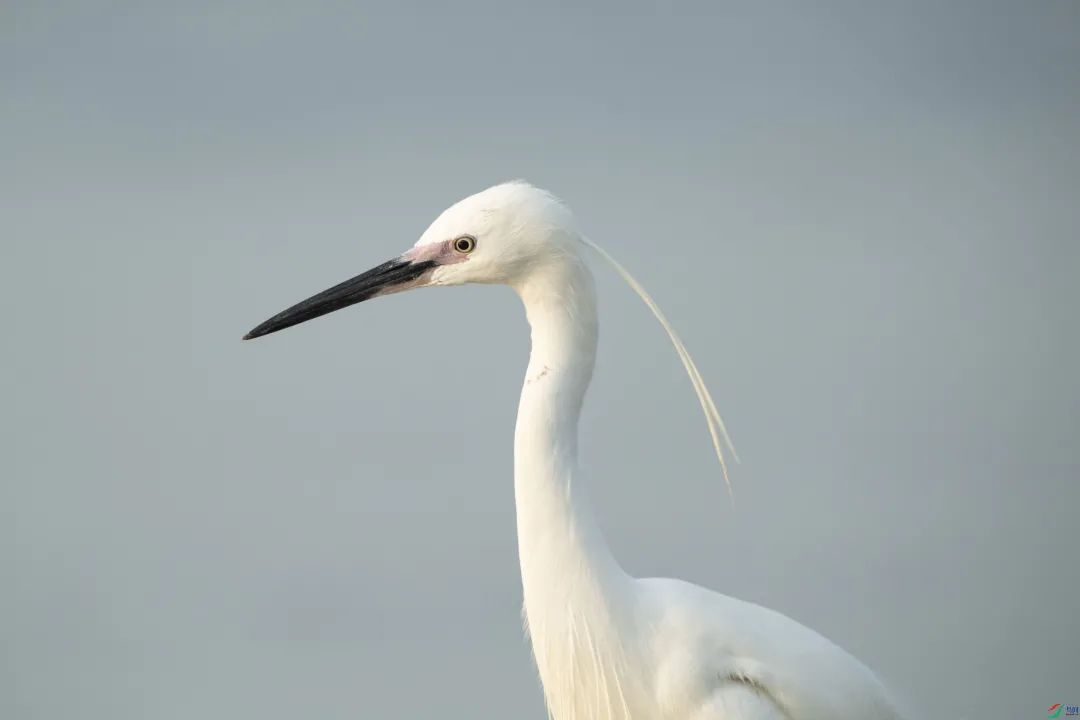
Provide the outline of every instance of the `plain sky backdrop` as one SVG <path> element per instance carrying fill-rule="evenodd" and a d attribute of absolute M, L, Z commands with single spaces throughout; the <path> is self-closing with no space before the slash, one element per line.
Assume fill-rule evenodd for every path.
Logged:
<path fill-rule="evenodd" d="M 522 626 L 511 483 L 511 431 L 529 343 L 521 305 L 507 288 L 433 289 L 376 301 L 250 344 L 239 337 L 270 314 L 407 249 L 445 205 L 502 180 L 523 177 L 564 197 L 587 232 L 631 268 L 658 299 L 697 357 L 743 458 L 729 503 L 690 384 L 661 330 L 629 290 L 597 264 L 602 307 L 600 362 L 583 421 L 583 460 L 614 552 L 635 575 L 675 575 L 779 610 L 827 635 L 875 669 L 921 718 L 1041 718 L 1051 703 L 1080 703 L 1080 490 L 1077 309 L 1080 305 L 1080 5 L 1076 1 L 864 3 L 285 2 L 4 2 L 0 6 L 0 290 L 4 310 L 0 474 L 0 717 L 12 720 L 443 718 L 469 720 L 546 717 Z"/>

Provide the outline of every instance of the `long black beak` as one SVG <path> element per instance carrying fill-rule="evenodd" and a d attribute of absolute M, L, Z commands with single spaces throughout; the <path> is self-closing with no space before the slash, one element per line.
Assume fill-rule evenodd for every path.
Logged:
<path fill-rule="evenodd" d="M 432 261 L 413 262 L 399 257 L 383 264 L 307 299 L 266 320 L 244 336 L 244 340 L 261 337 L 377 296 L 405 288 L 403 286 L 416 280 L 427 271 L 435 267 L 436 263 Z"/>

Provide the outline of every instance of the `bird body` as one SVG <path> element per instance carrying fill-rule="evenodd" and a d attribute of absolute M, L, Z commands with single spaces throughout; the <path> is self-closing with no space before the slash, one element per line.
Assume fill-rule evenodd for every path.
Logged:
<path fill-rule="evenodd" d="M 442 213 L 411 250 L 394 260 L 295 306 L 257 327 L 247 337 L 257 337 L 364 299 L 412 287 L 487 282 L 511 285 L 523 302 L 531 331 L 531 353 L 522 388 L 514 437 L 514 485 L 524 613 L 549 713 L 556 720 L 893 720 L 900 717 L 874 674 L 831 641 L 781 614 L 677 580 L 631 578 L 614 559 L 592 513 L 585 483 L 578 470 L 578 420 L 594 367 L 598 336 L 597 302 L 593 279 L 581 251 L 587 246 L 564 206 L 549 194 L 524 183 L 507 183 L 469 197 Z M 684 359 L 708 420 L 716 411 L 688 354 Z M 685 350 L 649 297 L 643 296 L 668 330 L 682 358 Z M 719 451 L 719 432 L 709 423 Z"/>
<path fill-rule="evenodd" d="M 890 718 L 882 686 L 864 666 L 825 638 L 780 614 L 676 580 L 630 578 L 616 562 L 594 520 L 583 481 L 577 470 L 577 421 L 593 369 L 597 344 L 597 307 L 592 278 L 586 265 L 573 255 L 563 255 L 557 267 L 530 275 L 513 286 L 523 300 L 531 329 L 532 350 L 520 401 L 515 437 L 515 496 L 525 614 L 550 713 L 556 720 L 733 718 Z"/>

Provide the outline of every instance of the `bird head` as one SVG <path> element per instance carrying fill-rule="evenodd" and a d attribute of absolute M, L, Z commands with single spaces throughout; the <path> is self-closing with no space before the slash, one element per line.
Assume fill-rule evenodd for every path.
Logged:
<path fill-rule="evenodd" d="M 244 339 L 260 337 L 372 298 L 424 286 L 446 286 L 476 283 L 520 285 L 536 272 L 578 258 L 581 241 L 569 212 L 554 196 L 525 182 L 516 181 L 498 185 L 463 199 L 445 210 L 428 228 L 413 247 L 397 257 L 286 309 L 250 331 Z"/>
<path fill-rule="evenodd" d="M 520 181 L 500 184 L 464 199 L 445 210 L 422 235 L 412 248 L 391 260 L 309 298 L 266 320 L 244 336 L 245 340 L 264 336 L 365 300 L 418 287 L 459 285 L 467 283 L 506 284 L 523 294 L 534 278 L 542 281 L 533 287 L 558 288 L 559 274 L 582 266 L 581 248 L 589 246 L 608 262 L 643 300 L 666 331 L 688 373 L 703 410 L 725 481 L 729 480 L 721 446 L 723 442 L 735 453 L 714 403 L 690 355 L 664 314 L 645 290 L 612 256 L 577 231 L 570 212 L 551 194 Z"/>

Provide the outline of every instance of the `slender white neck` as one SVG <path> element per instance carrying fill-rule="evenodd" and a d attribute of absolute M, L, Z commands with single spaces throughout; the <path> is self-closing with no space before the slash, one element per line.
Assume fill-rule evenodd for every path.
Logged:
<path fill-rule="evenodd" d="M 565 259 L 535 272 L 516 288 L 523 301 L 531 328 L 532 352 L 521 396 L 515 435 L 515 494 L 520 563 L 526 616 L 540 673 L 553 717 L 569 717 L 574 711 L 560 713 L 556 705 L 572 688 L 577 695 L 583 686 L 593 686 L 592 694 L 607 694 L 609 684 L 604 677 L 582 678 L 573 668 L 584 665 L 583 653 L 617 654 L 619 617 L 627 594 L 628 579 L 611 554 L 591 512 L 582 481 L 577 470 L 578 422 L 584 396 L 594 368 L 598 330 L 595 290 L 589 269 L 575 258 Z"/>

